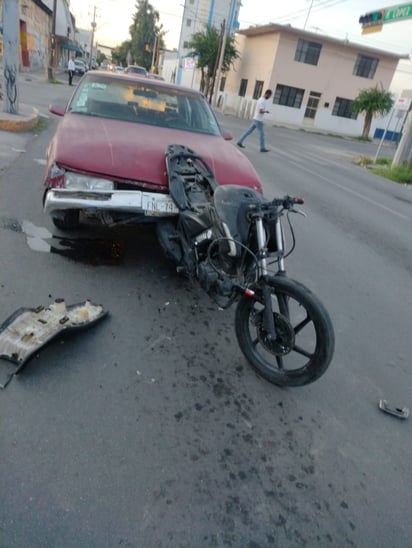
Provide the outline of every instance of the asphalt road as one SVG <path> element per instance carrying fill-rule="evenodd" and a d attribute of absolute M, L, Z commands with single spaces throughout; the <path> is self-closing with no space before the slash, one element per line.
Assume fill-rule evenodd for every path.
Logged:
<path fill-rule="evenodd" d="M 412 533 L 410 456 L 412 452 L 410 420 L 402 421 L 378 411 L 378 402 L 382 397 L 395 406 L 411 406 L 410 329 L 412 302 L 411 189 L 379 179 L 351 163 L 354 156 L 373 153 L 374 145 L 278 128 L 267 128 L 268 154 L 259 154 L 256 134 L 246 140 L 246 153 L 260 172 L 266 195 L 292 193 L 304 197 L 307 218 L 295 217 L 297 248 L 288 261 L 290 276 L 306 284 L 323 300 L 333 319 L 338 343 L 331 368 L 315 384 L 298 389 L 280 389 L 255 376 L 235 344 L 232 311 L 219 310 L 198 287 L 178 277 L 148 230 L 116 232 L 112 246 L 89 240 L 106 234 L 82 233 L 83 247 L 76 247 L 61 238 L 41 210 L 41 180 L 45 148 L 57 121 L 51 117 L 47 128 L 26 142 L 25 151 L 0 174 L 0 291 L 3 321 L 19 307 L 35 307 L 63 296 L 68 304 L 90 299 L 105 306 L 110 315 L 91 329 L 54 342 L 37 354 L 0 395 L 0 547 L 14 547 L 309 546 L 409 546 Z M 29 236 L 42 227 L 54 234 L 42 252 Z M 248 123 L 226 115 L 221 121 L 237 136 Z M 41 92 L 41 100 L 47 105 L 47 93 Z"/>

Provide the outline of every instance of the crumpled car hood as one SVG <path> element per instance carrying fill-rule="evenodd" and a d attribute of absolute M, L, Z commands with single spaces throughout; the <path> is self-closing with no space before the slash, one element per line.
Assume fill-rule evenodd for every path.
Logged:
<path fill-rule="evenodd" d="M 55 162 L 65 168 L 130 182 L 137 181 L 167 186 L 167 179 L 165 165 L 165 152 L 168 144 L 181 144 L 191 148 L 205 159 L 210 166 L 219 184 L 238 184 L 251 187 L 261 191 L 261 186 L 257 173 L 248 159 L 230 143 L 224 140 L 221 136 L 207 135 L 186 131 L 100 118 L 96 118 L 66 113 L 57 130 L 49 149 L 48 166 Z"/>

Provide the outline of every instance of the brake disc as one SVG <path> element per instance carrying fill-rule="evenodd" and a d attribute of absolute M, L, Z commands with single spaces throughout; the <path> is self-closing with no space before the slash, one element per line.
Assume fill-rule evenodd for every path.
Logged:
<path fill-rule="evenodd" d="M 293 327 L 285 316 L 276 312 L 273 313 L 276 333 L 276 339 L 273 341 L 264 325 L 263 316 L 263 310 L 260 313 L 260 320 L 258 324 L 257 334 L 258 334 L 259 341 L 265 349 L 276 356 L 280 356 L 288 354 L 292 351 L 295 341 L 295 335 Z"/>

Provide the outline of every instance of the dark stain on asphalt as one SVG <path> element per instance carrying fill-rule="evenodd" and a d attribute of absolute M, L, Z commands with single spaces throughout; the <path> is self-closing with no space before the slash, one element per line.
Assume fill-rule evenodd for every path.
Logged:
<path fill-rule="evenodd" d="M 117 240 L 96 239 L 94 238 L 89 239 L 53 238 L 55 240 L 51 246 L 50 252 L 56 254 L 67 257 L 76 261 L 96 266 L 105 265 L 114 265 L 118 264 L 122 261 L 125 251 L 125 246 L 124 242 Z"/>
<path fill-rule="evenodd" d="M 5 217 L 0 219 L 0 228 L 3 229 L 25 234 L 27 244 L 33 251 L 60 255 L 75 261 L 95 266 L 108 265 L 116 265 L 121 262 L 124 256 L 126 248 L 126 244 L 122 239 L 112 238 L 93 237 L 89 238 L 79 237 L 70 237 L 54 235 L 46 228 L 34 225 L 32 222 L 24 220 L 21 223 L 19 220 Z"/>
<path fill-rule="evenodd" d="M 313 444 L 313 430 L 320 427 L 321 421 L 315 418 L 308 420 L 301 415 L 294 415 L 293 404 L 273 388 L 273 401 L 270 407 L 273 414 L 273 428 L 262 429 L 259 420 L 263 406 L 240 387 L 250 374 L 249 369 L 240 365 L 235 357 L 231 368 L 219 353 L 233 327 L 228 322 L 225 326 L 223 313 L 211 330 L 210 337 L 206 334 L 199 353 L 199 344 L 191 352 L 188 346 L 179 342 L 193 325 L 188 302 L 177 300 L 174 304 L 188 320 L 178 326 L 166 321 L 162 322 L 164 332 L 180 349 L 179 371 L 180 381 L 194 397 L 181 405 L 175 402 L 172 418 L 176 443 L 185 448 L 183 455 L 190 464 L 190 479 L 200 501 L 210 496 L 211 491 L 219 490 L 222 499 L 209 518 L 219 524 L 223 532 L 218 541 L 210 536 L 208 546 L 238 546 L 242 544 L 238 531 L 249 531 L 249 546 L 286 544 L 298 546 L 313 545 L 335 545 L 337 540 L 325 524 L 324 515 L 340 515 L 342 542 L 349 547 L 355 545 L 352 535 L 356 529 L 356 521 L 344 497 L 338 497 L 339 486 L 333 485 L 323 498 L 314 504 L 309 504 L 322 478 L 322 471 L 318 469 L 317 460 L 310 450 Z M 208 328 L 202 320 L 207 306 L 194 296 L 191 307 L 197 302 L 198 323 L 207 332 Z M 211 422 L 222 425 L 212 443 L 207 433 Z M 171 305 L 162 310 L 162 314 L 173 316 Z M 165 350 L 155 346 L 152 351 L 164 355 Z M 256 484 L 262 488 L 258 496 L 254 491 Z M 342 515 L 343 510 L 348 513 L 346 520 Z"/>

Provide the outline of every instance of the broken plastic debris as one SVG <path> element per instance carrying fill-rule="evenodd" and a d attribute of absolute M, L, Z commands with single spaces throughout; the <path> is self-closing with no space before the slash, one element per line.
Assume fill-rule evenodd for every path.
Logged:
<path fill-rule="evenodd" d="M 409 409 L 406 407 L 401 408 L 395 407 L 396 408 L 391 408 L 386 400 L 381 399 L 379 402 L 379 408 L 384 412 L 392 415 L 398 418 L 403 419 L 407 419 L 409 416 Z"/>
<path fill-rule="evenodd" d="M 88 300 L 82 303 L 67 306 L 64 299 L 57 299 L 47 307 L 41 306 L 34 308 L 20 308 L 5 321 L 0 327 L 0 357 L 16 364 L 17 367 L 11 376 L 18 373 L 29 359 L 43 346 L 48 343 L 55 337 L 65 331 L 89 327 L 101 319 L 107 314 L 102 305 L 96 305 Z M 0 387 L 5 387 L 4 383 Z"/>

